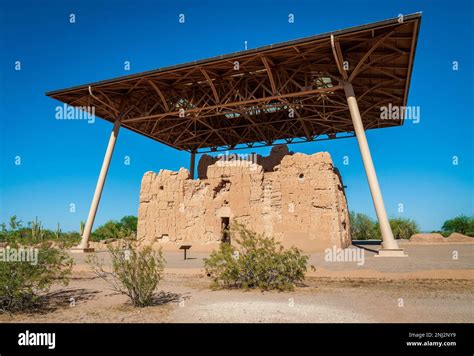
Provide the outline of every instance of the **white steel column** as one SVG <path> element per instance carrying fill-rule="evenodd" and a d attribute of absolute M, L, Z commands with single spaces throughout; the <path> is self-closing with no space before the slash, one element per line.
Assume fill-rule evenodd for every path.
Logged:
<path fill-rule="evenodd" d="M 195 167 L 195 152 L 191 152 L 190 159 L 190 178 L 193 179 L 194 179 L 195 173 L 194 175 Z"/>
<path fill-rule="evenodd" d="M 89 252 L 94 250 L 89 248 L 89 240 L 93 225 L 96 215 L 97 209 L 99 204 L 105 181 L 110 164 L 115 145 L 118 135 L 120 127 L 120 120 L 117 119 L 114 124 L 114 126 L 110 136 L 109 141 L 97 183 L 93 198 L 91 204 L 88 216 L 84 229 L 81 242 L 74 250 L 82 252 Z"/>
<path fill-rule="evenodd" d="M 399 247 L 397 242 L 394 238 L 385 209 L 381 192 L 370 152 L 356 98 L 353 89 L 352 85 L 349 81 L 344 81 L 344 88 L 354 128 L 368 181 L 370 190 L 380 227 L 382 238 L 382 249 L 379 253 L 379 256 L 406 256 Z"/>

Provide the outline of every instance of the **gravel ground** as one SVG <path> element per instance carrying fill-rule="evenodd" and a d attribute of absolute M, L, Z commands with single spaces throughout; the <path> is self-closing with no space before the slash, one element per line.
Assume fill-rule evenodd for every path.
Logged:
<path fill-rule="evenodd" d="M 116 323 L 127 322 L 179 323 L 194 322 L 258 322 L 281 323 L 289 322 L 308 323 L 417 322 L 451 323 L 474 322 L 474 244 L 424 245 L 404 245 L 407 258 L 377 258 L 373 257 L 378 246 L 365 245 L 364 265 L 359 265 L 355 262 L 326 262 L 323 253 L 310 254 L 310 266 L 305 284 L 290 292 L 270 292 L 227 290 L 211 291 L 209 280 L 202 271 L 203 259 L 209 254 L 190 251 L 188 260 L 184 261 L 181 252 L 166 252 L 167 268 L 154 306 L 145 308 L 133 308 L 124 296 L 112 292 L 104 281 L 91 273 L 84 254 L 74 254 L 75 265 L 71 282 L 68 287 L 56 287 L 47 296 L 47 309 L 31 314 L 11 315 L 0 315 L 0 322 L 112 322 Z M 107 265 L 111 263 L 106 252 L 97 252 Z M 458 259 L 453 259 L 453 250 L 457 253 Z"/>
<path fill-rule="evenodd" d="M 138 309 L 130 306 L 125 298 L 110 291 L 104 281 L 93 277 L 90 273 L 82 273 L 74 278 L 68 287 L 52 291 L 49 296 L 50 302 L 50 310 L 28 315 L 0 315 L 0 322 L 115 322 L 151 322 L 155 323 L 218 322 L 258 322 L 283 323 L 287 322 L 308 323 L 417 322 L 453 323 L 474 321 L 473 296 L 474 280 L 415 280 L 308 278 L 305 286 L 299 287 L 291 292 L 270 292 L 227 290 L 213 291 L 209 289 L 209 281 L 204 275 L 185 275 L 167 274 L 160 286 L 161 292 L 155 306 Z M 70 304 L 73 297 L 76 304 Z"/>

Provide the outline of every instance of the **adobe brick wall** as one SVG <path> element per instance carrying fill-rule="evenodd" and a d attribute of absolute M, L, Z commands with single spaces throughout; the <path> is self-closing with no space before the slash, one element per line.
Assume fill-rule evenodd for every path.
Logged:
<path fill-rule="evenodd" d="M 217 247 L 222 241 L 222 218 L 236 219 L 255 231 L 273 236 L 288 247 L 294 245 L 308 252 L 321 251 L 329 247 L 346 247 L 350 245 L 349 220 L 348 210 L 342 182 L 329 154 L 325 151 L 309 155 L 289 152 L 285 145 L 274 147 L 269 157 L 258 156 L 256 164 L 245 164 L 233 162 L 223 162 L 203 154 L 198 165 L 198 180 L 190 179 L 189 171 L 183 168 L 176 172 L 162 169 L 159 173 L 149 172 L 145 173 L 141 186 L 137 237 L 141 243 L 159 245 L 166 249 L 176 250 L 181 244 L 192 244 L 194 250 L 210 250 Z"/>

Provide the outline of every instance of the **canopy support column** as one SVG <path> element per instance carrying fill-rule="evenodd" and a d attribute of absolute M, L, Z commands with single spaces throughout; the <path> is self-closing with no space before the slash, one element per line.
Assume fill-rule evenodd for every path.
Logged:
<path fill-rule="evenodd" d="M 118 119 L 114 122 L 114 126 L 110 136 L 108 144 L 99 176 L 86 223 L 84 229 L 81 242 L 78 246 L 72 249 L 73 252 L 92 252 L 93 248 L 89 248 L 89 240 L 98 207 L 111 160 L 118 135 L 120 127 L 120 120 Z"/>
<path fill-rule="evenodd" d="M 194 179 L 195 173 L 194 175 L 195 169 L 195 153 L 196 152 L 192 151 L 190 157 L 190 178 L 193 179 Z"/>
<path fill-rule="evenodd" d="M 389 222 L 375 170 L 366 136 L 354 91 L 351 83 L 347 80 L 343 81 L 345 93 L 360 151 L 366 173 L 371 194 L 376 213 L 378 219 L 382 237 L 382 248 L 376 256 L 398 257 L 402 257 L 406 256 L 394 238 Z"/>

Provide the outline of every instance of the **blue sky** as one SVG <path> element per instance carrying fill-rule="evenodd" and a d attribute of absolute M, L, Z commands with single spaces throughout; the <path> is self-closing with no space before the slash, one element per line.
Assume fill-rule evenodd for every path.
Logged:
<path fill-rule="evenodd" d="M 38 216 L 46 227 L 54 228 L 59 221 L 64 230 L 78 230 L 80 221 L 86 218 L 112 125 L 99 119 L 93 124 L 78 120 L 65 121 L 55 120 L 54 113 L 58 102 L 45 96 L 46 91 L 54 90 L 242 50 L 246 41 L 251 48 L 381 20 L 419 11 L 423 11 L 423 16 L 408 104 L 421 106 L 420 124 L 407 123 L 401 127 L 369 131 L 367 134 L 389 217 L 401 216 L 415 219 L 423 230 L 439 229 L 444 220 L 460 214 L 473 214 L 473 112 L 470 106 L 473 100 L 473 6 L 471 1 L 400 0 L 394 1 L 214 1 L 44 1 L 0 0 L 0 222 L 15 214 L 26 222 Z M 189 154 L 178 151 L 126 130 L 121 130 L 96 220 L 96 227 L 107 220 L 137 213 L 141 178 L 146 171 L 157 171 L 162 168 L 176 170 L 189 164 Z M 355 138 L 291 145 L 290 150 L 307 153 L 329 151 L 343 178 L 350 209 L 375 216 L 370 194 Z M 288 13 L 295 14 L 295 23 L 288 24 Z M 131 71 L 124 71 L 124 61 L 131 61 Z M 178 22 L 179 13 L 185 14 L 185 25 Z M 70 13 L 75 14 L 76 24 L 69 23 Z M 15 70 L 15 61 L 21 61 L 21 71 Z M 132 164 L 124 165 L 124 156 L 129 156 Z M 459 70 L 453 71 L 453 61 L 459 62 Z M 343 156 L 349 156 L 349 165 L 343 165 Z M 21 157 L 21 165 L 14 164 L 16 156 Z M 257 153 L 266 154 L 270 149 L 262 148 Z M 400 202 L 404 207 L 403 213 L 397 212 Z M 458 157 L 458 165 L 453 165 L 453 156 Z M 75 204 L 75 212 L 70 211 L 70 204 Z"/>

